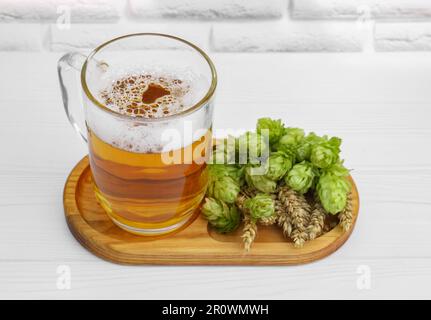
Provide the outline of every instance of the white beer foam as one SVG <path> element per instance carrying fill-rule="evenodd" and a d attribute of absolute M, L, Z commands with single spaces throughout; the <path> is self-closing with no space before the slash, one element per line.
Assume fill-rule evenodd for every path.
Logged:
<path fill-rule="evenodd" d="M 126 119 L 116 116 L 104 111 L 87 101 L 87 125 L 99 138 L 115 147 L 131 152 L 142 153 L 164 152 L 178 149 L 189 145 L 200 138 L 211 127 L 212 111 L 212 105 L 209 104 L 186 116 L 178 118 L 163 120 L 163 115 L 157 113 L 158 121 L 147 121 L 131 116 Z M 156 77 L 162 77 L 180 80 L 188 86 L 188 91 L 181 99 L 182 108 L 178 107 L 178 101 L 168 106 L 171 115 L 189 109 L 201 100 L 205 95 L 209 87 L 208 79 L 187 69 L 176 70 L 163 68 L 142 68 L 117 71 L 113 73 L 107 72 L 102 76 L 103 81 L 97 81 L 99 91 L 108 90 L 116 81 L 129 75 L 150 74 Z M 106 105 L 114 111 L 121 113 L 118 105 Z M 102 96 L 97 99 L 102 102 Z"/>

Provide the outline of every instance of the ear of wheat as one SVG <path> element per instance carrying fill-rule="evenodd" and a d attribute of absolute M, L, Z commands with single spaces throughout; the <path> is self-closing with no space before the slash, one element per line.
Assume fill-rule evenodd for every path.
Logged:
<path fill-rule="evenodd" d="M 277 223 L 277 219 L 278 219 L 277 215 L 274 215 L 270 217 L 265 217 L 261 218 L 258 220 L 259 224 L 266 226 L 272 225 L 276 223 Z"/>
<path fill-rule="evenodd" d="M 277 219 L 277 224 L 282 228 L 283 234 L 286 238 L 290 237 L 291 235 L 293 226 L 292 225 L 290 215 L 288 211 L 287 210 L 287 203 L 286 205 L 279 199 L 277 199 L 275 203 L 275 207 Z"/>
<path fill-rule="evenodd" d="M 306 229 L 310 221 L 310 214 L 311 208 L 304 196 L 292 190 L 287 187 L 280 188 L 278 197 L 283 204 L 285 206 L 290 217 L 292 228 L 291 235 L 290 235 L 296 247 L 302 247 L 307 239 L 308 238 L 307 234 Z"/>
<path fill-rule="evenodd" d="M 341 226 L 344 231 L 348 231 L 351 227 L 353 222 L 353 210 L 352 197 L 352 193 L 349 193 L 347 198 L 347 202 L 346 206 L 344 210 L 340 212 L 339 217 L 340 222 L 339 222 Z"/>
<path fill-rule="evenodd" d="M 244 224 L 242 238 L 245 250 L 248 252 L 251 248 L 251 246 L 255 239 L 257 234 L 257 227 L 255 222 L 248 215 L 244 215 Z"/>
<path fill-rule="evenodd" d="M 313 207 L 310 218 L 310 224 L 308 225 L 306 230 L 308 237 L 309 240 L 313 240 L 322 234 L 325 225 L 325 221 L 326 213 L 318 198 L 319 197 L 315 197 L 315 201 Z"/>

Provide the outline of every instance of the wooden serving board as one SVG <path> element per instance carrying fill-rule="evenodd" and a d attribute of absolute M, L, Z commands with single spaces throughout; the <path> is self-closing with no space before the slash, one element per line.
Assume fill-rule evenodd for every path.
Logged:
<path fill-rule="evenodd" d="M 112 223 L 110 219 L 96 201 L 93 190 L 93 185 L 88 157 L 84 157 L 72 171 L 67 180 L 64 191 L 64 205 L 66 220 L 71 231 L 77 240 L 91 252 L 100 257 L 115 263 L 141 265 L 146 264 L 169 265 L 289 265 L 307 263 L 323 258 L 338 249 L 349 237 L 356 221 L 359 209 L 359 198 L 356 186 L 352 180 L 353 190 L 354 221 L 352 228 L 346 233 L 338 226 L 322 236 L 305 244 L 303 248 L 295 248 L 292 243 L 283 238 L 282 233 L 277 226 L 259 226 L 258 235 L 250 252 L 245 252 L 239 235 L 241 231 L 226 235 L 218 234 L 209 227 L 206 220 L 197 212 L 195 218 L 189 225 L 174 233 L 163 237 L 151 238 L 134 235 L 122 230 Z"/>

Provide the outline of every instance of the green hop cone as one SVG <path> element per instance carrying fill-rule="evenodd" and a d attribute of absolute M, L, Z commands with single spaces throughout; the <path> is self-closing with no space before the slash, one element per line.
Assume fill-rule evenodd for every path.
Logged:
<path fill-rule="evenodd" d="M 349 175 L 350 173 L 349 169 L 345 168 L 343 162 L 344 161 L 339 161 L 337 162 L 331 166 L 325 169 L 324 168 L 324 173 L 326 173 L 334 175 L 340 177 L 345 177 Z"/>
<path fill-rule="evenodd" d="M 287 140 L 286 141 L 290 140 L 290 143 L 296 144 L 300 142 L 303 139 L 305 134 L 303 129 L 299 128 L 292 127 L 288 127 L 284 129 L 284 131 L 283 136 L 288 137 L 290 138 Z"/>
<path fill-rule="evenodd" d="M 340 151 L 341 139 L 334 137 L 329 140 L 324 141 L 317 144 L 312 147 L 311 152 L 310 159 L 311 163 L 317 167 L 322 169 L 327 168 L 334 164 L 338 161 Z"/>
<path fill-rule="evenodd" d="M 350 183 L 345 179 L 347 178 L 326 173 L 321 176 L 317 185 L 317 190 L 319 198 L 323 206 L 326 211 L 332 214 L 336 214 L 340 212 L 345 208 L 347 201 L 347 197 L 351 187 Z"/>
<path fill-rule="evenodd" d="M 265 157 L 269 152 L 269 148 L 266 142 L 264 137 L 257 133 L 253 132 L 247 132 L 240 136 L 239 136 L 236 142 L 236 150 L 238 154 L 238 160 L 239 164 L 254 163 L 254 164 L 259 162 L 261 157 Z"/>
<path fill-rule="evenodd" d="M 329 148 L 328 148 L 323 145 L 317 145 L 312 148 L 311 153 L 310 160 L 312 164 L 319 168 L 326 168 L 332 165 L 337 159 L 337 155 L 333 153 L 333 151 Z"/>
<path fill-rule="evenodd" d="M 230 206 L 223 202 L 219 200 L 211 198 L 206 198 L 201 211 L 205 217 L 209 222 L 218 232 L 225 233 L 230 232 L 236 229 L 240 222 L 240 214 L 237 209 L 234 205 Z"/>
<path fill-rule="evenodd" d="M 268 218 L 274 215 L 275 211 L 275 207 L 274 200 L 269 195 L 265 194 L 259 194 L 254 197 L 246 200 L 244 204 L 245 206 L 250 212 L 251 217 L 255 220 L 263 218 Z"/>
<path fill-rule="evenodd" d="M 309 161 L 310 159 L 312 147 L 317 144 L 323 141 L 324 141 L 324 139 L 316 135 L 315 133 L 311 132 L 303 139 L 300 142 L 297 146 L 296 151 L 296 159 L 299 163 L 305 160 Z"/>
<path fill-rule="evenodd" d="M 293 157 L 282 151 L 278 151 L 271 154 L 266 162 L 267 170 L 265 174 L 266 177 L 274 181 L 277 181 L 284 177 L 288 170 L 292 169 L 293 161 Z"/>
<path fill-rule="evenodd" d="M 305 134 L 303 129 L 298 128 L 294 128 L 288 127 L 290 128 L 285 128 L 284 131 L 283 135 L 278 142 L 274 148 L 278 151 L 290 152 L 295 151 L 303 139 Z"/>
<path fill-rule="evenodd" d="M 232 177 L 228 176 L 220 176 L 210 180 L 207 191 L 208 195 L 229 204 L 233 204 L 235 201 L 240 191 L 240 186 Z"/>
<path fill-rule="evenodd" d="M 242 167 L 235 165 L 210 165 L 208 166 L 209 174 L 209 180 L 210 182 L 220 178 L 224 176 L 226 176 L 230 177 L 235 181 L 241 186 L 244 184 L 244 167 Z"/>
<path fill-rule="evenodd" d="M 258 134 L 264 135 L 268 135 L 268 139 L 269 143 L 271 146 L 277 143 L 281 137 L 284 133 L 284 125 L 280 119 L 274 120 L 270 118 L 260 118 L 257 122 L 256 130 Z"/>
<path fill-rule="evenodd" d="M 301 194 L 305 194 L 313 185 L 315 177 L 317 176 L 317 172 L 309 162 L 305 161 L 294 165 L 285 178 L 285 181 L 288 186 Z"/>
<path fill-rule="evenodd" d="M 274 181 L 266 177 L 264 168 L 258 168 L 248 165 L 245 169 L 245 179 L 248 185 L 262 192 L 267 193 L 273 193 L 275 192 L 277 187 L 277 183 Z"/>

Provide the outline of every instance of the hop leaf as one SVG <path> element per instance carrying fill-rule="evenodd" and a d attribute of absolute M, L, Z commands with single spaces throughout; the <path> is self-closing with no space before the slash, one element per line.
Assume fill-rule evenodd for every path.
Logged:
<path fill-rule="evenodd" d="M 236 150 L 238 154 L 238 162 L 241 164 L 251 163 L 255 164 L 259 162 L 261 157 L 267 155 L 269 151 L 269 147 L 265 141 L 265 138 L 261 135 L 257 133 L 253 132 L 247 132 L 237 138 L 236 145 Z"/>
<path fill-rule="evenodd" d="M 317 190 L 319 198 L 323 206 L 326 211 L 332 214 L 336 214 L 340 212 L 345 208 L 347 201 L 347 197 L 351 187 L 349 182 L 347 181 L 345 177 L 341 177 L 330 173 L 324 173 L 319 179 L 317 186 Z"/>
<path fill-rule="evenodd" d="M 278 151 L 271 154 L 268 159 L 266 163 L 267 169 L 265 175 L 268 178 L 274 181 L 280 180 L 292 167 L 293 161 L 293 157 L 282 151 Z"/>
<path fill-rule="evenodd" d="M 255 220 L 263 218 L 268 218 L 274 215 L 275 211 L 275 207 L 274 200 L 269 195 L 265 194 L 259 194 L 254 197 L 246 200 L 245 202 L 245 206 L 250 212 L 251 217 Z"/>
<path fill-rule="evenodd" d="M 236 229 L 240 222 L 240 214 L 234 205 L 230 206 L 223 202 L 219 200 L 211 198 L 206 198 L 203 206 L 201 211 L 205 217 L 209 222 L 218 232 L 225 233 L 230 232 Z"/>
<path fill-rule="evenodd" d="M 207 193 L 209 196 L 230 204 L 234 203 L 240 191 L 240 186 L 232 177 L 225 175 L 219 176 L 214 179 L 211 179 L 208 186 Z"/>
<path fill-rule="evenodd" d="M 316 170 L 313 167 L 308 161 L 304 161 L 300 163 L 295 165 L 294 165 L 285 178 L 285 181 L 288 186 L 301 194 L 305 193 L 313 186 L 314 180 L 317 174 Z"/>
<path fill-rule="evenodd" d="M 329 140 L 324 140 L 314 145 L 311 150 L 310 160 L 312 164 L 319 168 L 327 168 L 334 164 L 338 161 L 340 151 L 341 139 L 334 137 Z"/>
<path fill-rule="evenodd" d="M 284 125 L 280 119 L 276 120 L 274 120 L 270 118 L 261 118 L 257 120 L 257 125 L 256 129 L 257 133 L 262 135 L 267 134 L 269 143 L 271 146 L 277 143 L 281 137 L 284 133 Z"/>
<path fill-rule="evenodd" d="M 257 168 L 253 167 L 249 165 L 245 169 L 245 179 L 248 185 L 262 192 L 267 193 L 274 193 L 277 187 L 277 183 L 274 181 L 268 178 L 264 175 L 264 170 L 260 170 Z"/>

